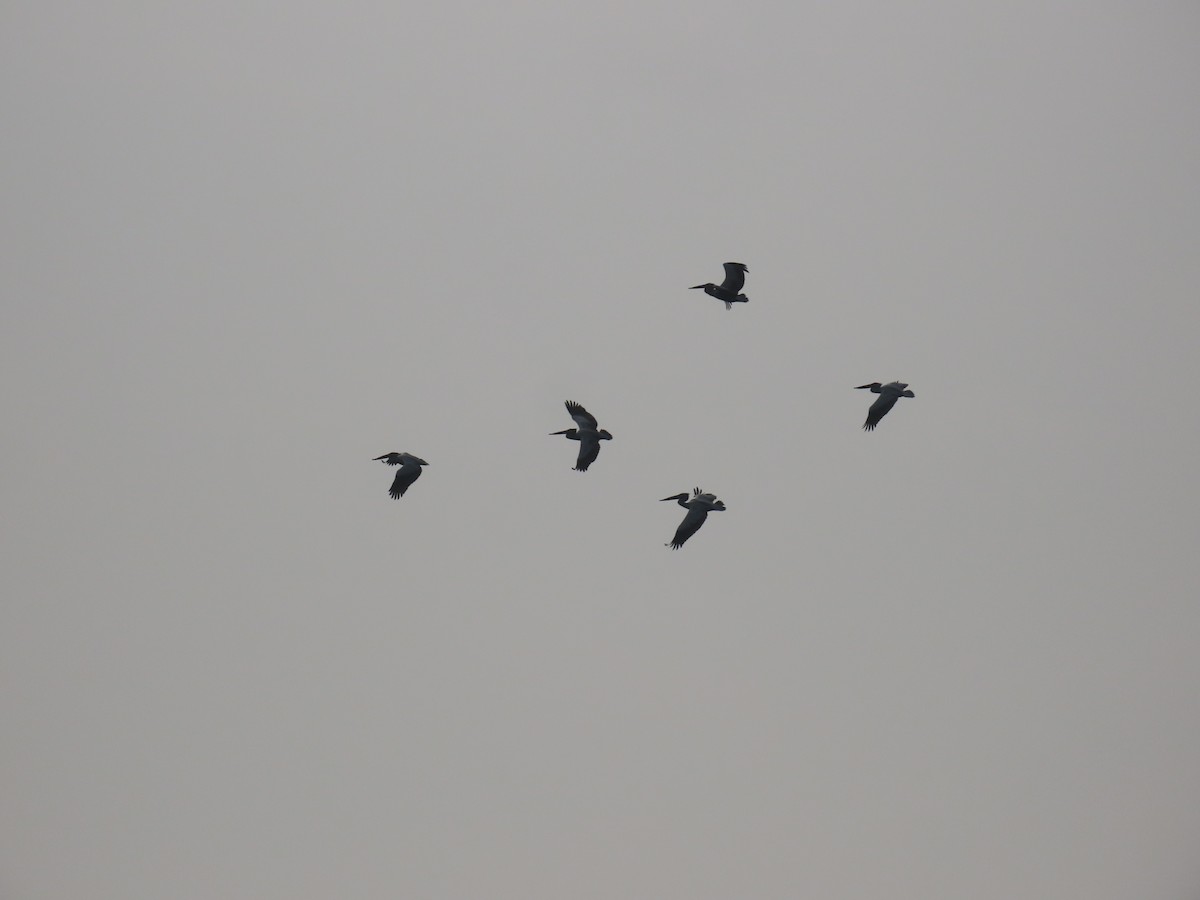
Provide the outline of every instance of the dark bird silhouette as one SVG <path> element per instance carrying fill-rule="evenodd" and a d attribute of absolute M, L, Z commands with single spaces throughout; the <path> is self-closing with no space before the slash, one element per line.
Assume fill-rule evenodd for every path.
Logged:
<path fill-rule="evenodd" d="M 597 420 L 582 406 L 572 401 L 566 401 L 565 405 L 568 412 L 578 427 L 552 433 L 552 435 L 563 435 L 569 440 L 574 440 L 580 443 L 576 464 L 573 469 L 581 472 L 586 471 L 597 458 L 600 450 L 600 441 L 613 439 L 608 430 L 598 429 Z"/>
<path fill-rule="evenodd" d="M 426 461 L 406 452 L 392 452 L 373 459 L 382 461 L 386 464 L 399 467 L 389 492 L 390 496 L 394 499 L 398 499 L 404 495 L 407 490 L 421 475 L 422 467 L 428 465 Z"/>
<path fill-rule="evenodd" d="M 678 504 L 689 511 L 679 526 L 671 542 L 664 546 L 669 546 L 674 550 L 680 549 L 686 541 L 703 525 L 710 511 L 724 511 L 727 507 L 711 493 L 702 493 L 700 488 L 696 487 L 691 495 L 685 492 L 665 498 L 661 502 L 676 500 Z"/>
<path fill-rule="evenodd" d="M 744 303 L 748 301 L 748 297 L 740 293 L 745 281 L 745 275 L 748 271 L 748 267 L 742 263 L 732 262 L 724 262 L 725 280 L 719 285 L 708 283 L 694 286 L 689 289 L 702 289 L 709 295 L 723 301 L 727 309 L 732 309 L 732 304 L 738 302 Z"/>
<path fill-rule="evenodd" d="M 869 408 L 868 415 L 862 428 L 867 431 L 873 431 L 881 420 L 892 408 L 901 397 L 914 398 L 915 394 L 911 390 L 907 390 L 908 384 L 896 381 L 886 384 L 876 382 L 859 386 L 855 389 L 868 389 L 879 396 Z"/>

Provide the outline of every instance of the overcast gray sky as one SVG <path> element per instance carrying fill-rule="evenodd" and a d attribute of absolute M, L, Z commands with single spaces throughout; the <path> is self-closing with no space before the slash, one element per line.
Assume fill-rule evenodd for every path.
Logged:
<path fill-rule="evenodd" d="M 1200 8 L 1189 2 L 882 2 L 138 3 L 7 3 L 2 21 L 4 506 L 0 619 L 0 893 L 8 900 L 122 900 L 827 898 L 1181 900 L 1200 890 L 1200 646 L 1195 389 L 1200 273 Z M 615 436 L 587 474 L 573 473 L 563 400 L 583 402 Z M 658 499 L 698 484 L 728 503 L 678 554 L 665 548 L 684 511 Z M 719 278 L 724 260 L 747 262 L 749 303 L 732 311 L 688 286 Z M 864 382 L 896 379 L 917 392 L 866 435 Z M 371 457 L 409 450 L 432 464 L 401 502 L 385 494 L 393 473 Z"/>

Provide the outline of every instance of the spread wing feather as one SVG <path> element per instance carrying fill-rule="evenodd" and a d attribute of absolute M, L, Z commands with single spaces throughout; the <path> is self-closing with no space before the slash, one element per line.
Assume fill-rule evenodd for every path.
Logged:
<path fill-rule="evenodd" d="M 420 477 L 422 470 L 421 466 L 416 464 L 404 464 L 397 472 L 389 493 L 393 499 L 398 499 L 403 496 L 407 489 Z"/>
<path fill-rule="evenodd" d="M 576 464 L 574 470 L 582 472 L 587 471 L 588 467 L 596 460 L 600 451 L 600 442 L 592 436 L 586 434 L 580 441 L 580 446 Z"/>
<path fill-rule="evenodd" d="M 673 549 L 679 549 L 699 529 L 706 519 L 708 511 L 702 508 L 691 508 L 679 526 L 669 546 Z"/>
<path fill-rule="evenodd" d="M 893 394 L 880 394 L 879 398 L 869 407 L 868 416 L 863 427 L 865 431 L 873 431 L 882 418 L 890 411 L 897 401 L 897 396 Z"/>
<path fill-rule="evenodd" d="M 597 420 L 581 405 L 572 401 L 566 401 L 565 405 L 568 412 L 571 417 L 581 429 L 590 430 L 596 430 L 598 426 Z"/>

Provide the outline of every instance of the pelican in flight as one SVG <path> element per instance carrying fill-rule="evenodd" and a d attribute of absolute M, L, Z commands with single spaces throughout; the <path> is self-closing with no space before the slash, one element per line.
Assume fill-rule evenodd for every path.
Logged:
<path fill-rule="evenodd" d="M 406 491 L 420 476 L 422 471 L 421 467 L 428 465 L 426 461 L 406 452 L 392 452 L 373 459 L 382 461 L 386 464 L 399 467 L 389 492 L 392 499 L 398 499 L 403 496 Z"/>
<path fill-rule="evenodd" d="M 600 440 L 612 440 L 612 435 L 606 430 L 598 428 L 597 420 L 582 406 L 572 401 L 565 401 L 567 411 L 578 427 L 552 433 L 552 435 L 564 435 L 567 439 L 581 442 L 574 471 L 585 472 L 597 458 L 600 450 Z"/>
<path fill-rule="evenodd" d="M 696 487 L 691 495 L 685 492 L 665 498 L 661 502 L 674 500 L 688 511 L 670 543 L 665 545 L 678 550 L 703 524 L 710 511 L 724 511 L 726 507 L 722 501 L 716 499 L 715 495 L 710 493 L 702 493 L 700 488 Z"/>
<path fill-rule="evenodd" d="M 725 280 L 719 285 L 708 283 L 694 286 L 689 289 L 702 289 L 709 295 L 723 301 L 727 309 L 732 309 L 732 304 L 736 302 L 748 303 L 748 297 L 740 293 L 745 281 L 745 275 L 748 271 L 748 267 L 742 263 L 734 262 L 724 262 Z"/>
<path fill-rule="evenodd" d="M 876 382 L 859 386 L 855 389 L 868 389 L 873 393 L 880 395 L 869 408 L 868 415 L 863 427 L 867 431 L 873 431 L 880 421 L 892 408 L 900 397 L 914 398 L 915 394 L 911 390 L 907 390 L 909 384 L 897 381 L 886 384 Z"/>

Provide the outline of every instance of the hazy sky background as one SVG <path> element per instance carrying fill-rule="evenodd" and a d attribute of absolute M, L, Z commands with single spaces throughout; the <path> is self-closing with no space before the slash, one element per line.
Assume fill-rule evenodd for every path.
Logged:
<path fill-rule="evenodd" d="M 1182 900 L 1200 892 L 1200 613 L 1196 387 L 1200 289 L 1200 7 L 1187 2 L 881 2 L 8 3 L 1 14 L 4 501 L 0 619 L 0 894 L 7 900 L 155 900 L 824 898 Z M 587 474 L 574 473 L 563 400 L 583 402 L 615 436 Z M 665 548 L 684 511 L 658 499 L 698 484 L 728 503 L 678 554 Z M 688 286 L 720 278 L 724 260 L 749 264 L 748 303 L 731 311 Z M 914 389 L 871 435 L 860 430 L 871 396 L 852 386 L 896 378 Z M 386 496 L 393 472 L 370 457 L 409 450 L 431 464 L 401 502 Z"/>

